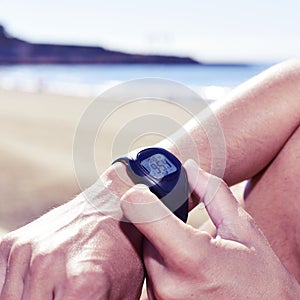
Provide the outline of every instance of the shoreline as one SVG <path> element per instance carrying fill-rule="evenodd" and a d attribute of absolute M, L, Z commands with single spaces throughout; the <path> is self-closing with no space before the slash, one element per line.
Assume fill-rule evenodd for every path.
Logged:
<path fill-rule="evenodd" d="M 44 94 L 56 96 L 67 96 L 77 98 L 95 98 L 100 95 L 117 86 L 132 81 L 122 81 L 112 80 L 104 82 L 100 84 L 72 83 L 47 83 L 40 80 L 34 80 L 31 82 L 27 82 L 4 80 L 0 78 L 0 90 L 11 92 L 20 92 L 36 94 Z M 184 85 L 196 94 L 200 98 L 206 102 L 211 103 L 227 95 L 232 89 L 232 88 L 225 86 L 217 86 L 213 85 L 203 86 Z M 167 90 L 166 90 L 163 95 L 168 99 L 175 99 L 174 95 Z M 180 100 L 176 100 L 183 103 L 197 101 L 197 99 L 191 98 L 187 98 Z M 161 90 L 161 86 L 153 86 L 153 90 L 160 88 Z M 119 101 L 115 99 L 109 99 L 112 101 Z M 143 85 L 139 89 L 144 90 Z"/>

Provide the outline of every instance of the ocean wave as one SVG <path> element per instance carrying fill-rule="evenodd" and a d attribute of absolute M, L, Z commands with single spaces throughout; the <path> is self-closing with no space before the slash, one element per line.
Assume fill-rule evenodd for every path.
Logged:
<path fill-rule="evenodd" d="M 64 82 L 48 82 L 38 79 L 35 80 L 31 79 L 20 79 L 12 77 L 0 78 L 0 89 L 19 91 L 37 93 L 46 93 L 79 97 L 95 97 L 101 94 L 116 85 L 123 83 L 124 82 L 114 80 L 106 81 L 100 84 L 95 84 Z M 194 85 L 189 87 L 201 98 L 209 102 L 223 98 L 231 91 L 231 87 L 221 86 L 198 86 Z M 192 101 L 195 99 L 188 99 L 183 95 L 173 95 L 172 92 L 167 90 L 163 91 L 163 86 L 153 87 L 154 88 L 160 88 L 165 97 L 179 102 L 183 101 Z M 130 93 L 130 91 L 124 91 L 124 93 Z M 110 100 L 117 100 L 118 96 L 113 99 Z M 141 86 L 142 90 L 145 87 Z"/>
<path fill-rule="evenodd" d="M 127 65 L 114 66 L 92 65 L 17 65 L 15 66 L 0 67 L 0 88 L 4 89 L 56 94 L 80 97 L 94 97 L 102 93 L 112 87 L 118 84 L 132 79 L 149 78 L 158 78 L 167 79 L 184 84 L 197 93 L 200 97 L 209 101 L 213 101 L 225 97 L 231 89 L 253 76 L 267 67 L 263 65 L 248 67 L 213 67 L 189 66 L 137 65 L 133 66 Z M 171 91 L 166 90 L 164 95 L 177 101 L 193 101 L 193 99 L 186 99 L 180 95 L 173 95 Z M 127 94 L 131 91 L 125 91 Z M 163 90 L 163 87 L 158 87 Z"/>

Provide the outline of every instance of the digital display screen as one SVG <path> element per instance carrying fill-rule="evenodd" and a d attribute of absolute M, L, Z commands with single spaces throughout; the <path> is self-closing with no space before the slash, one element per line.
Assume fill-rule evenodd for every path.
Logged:
<path fill-rule="evenodd" d="M 154 155 L 149 157 L 141 161 L 141 165 L 148 171 L 150 175 L 157 179 L 160 179 L 177 171 L 177 169 L 175 165 L 162 154 L 156 154 Z"/>

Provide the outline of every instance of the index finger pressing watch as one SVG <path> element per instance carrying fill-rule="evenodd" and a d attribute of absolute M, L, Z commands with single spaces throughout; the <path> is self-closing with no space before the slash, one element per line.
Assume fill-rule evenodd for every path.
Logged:
<path fill-rule="evenodd" d="M 135 153 L 130 153 L 130 155 L 118 158 L 112 163 L 120 162 L 124 163 L 127 169 L 127 173 L 134 183 L 139 184 L 139 183 L 144 184 L 149 187 L 150 191 L 154 193 L 174 214 L 184 222 L 187 222 L 188 212 L 188 202 L 189 192 L 187 176 L 186 172 L 181 163 L 172 153 L 162 148 L 152 147 L 154 148 L 147 148 Z"/>

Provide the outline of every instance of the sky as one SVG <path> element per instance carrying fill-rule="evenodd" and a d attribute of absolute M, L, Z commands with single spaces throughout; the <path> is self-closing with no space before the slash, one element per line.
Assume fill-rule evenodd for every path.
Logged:
<path fill-rule="evenodd" d="M 210 62 L 272 62 L 299 56 L 300 50 L 300 1 L 296 0 L 205 0 L 108 0 L 87 0 L 83 1 L 73 0 L 0 0 L 0 23 L 5 26 L 10 34 L 32 42 L 97 45 L 116 50 L 139 53 L 150 53 L 189 56 L 201 61 Z"/>

